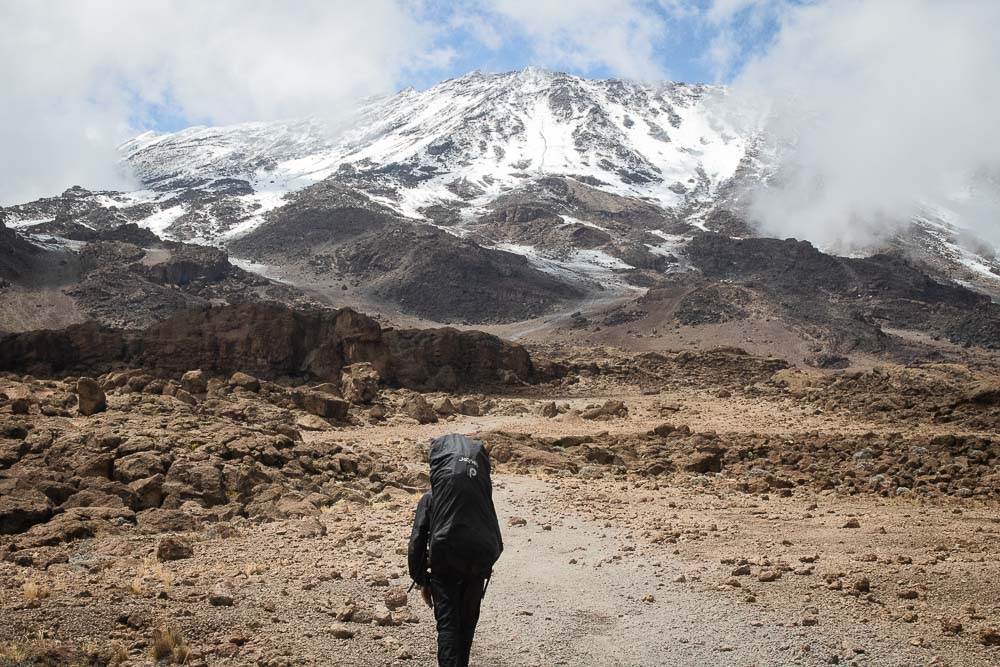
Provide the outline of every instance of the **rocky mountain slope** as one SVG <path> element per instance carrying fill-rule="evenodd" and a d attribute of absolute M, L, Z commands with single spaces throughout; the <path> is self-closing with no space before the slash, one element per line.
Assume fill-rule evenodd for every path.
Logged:
<path fill-rule="evenodd" d="M 761 137 L 748 136 L 727 122 L 725 88 L 700 85 L 593 80 L 531 68 L 502 74 L 472 73 L 431 87 L 366 101 L 335 123 L 307 120 L 193 128 L 171 133 L 145 133 L 121 146 L 122 161 L 144 188 L 134 192 L 93 192 L 74 186 L 61 195 L 0 210 L 8 226 L 45 243 L 65 237 L 86 243 L 131 221 L 165 239 L 226 248 L 241 267 L 296 286 L 324 301 L 393 317 L 401 315 L 421 321 L 484 324 L 521 321 L 595 301 L 638 296 L 665 276 L 694 267 L 687 250 L 697 231 L 709 229 L 740 239 L 757 235 L 745 215 L 746 193 L 777 169 L 760 150 Z M 960 214 L 932 207 L 884 248 L 908 259 L 940 283 L 952 280 L 994 297 L 1000 294 L 1000 266 L 988 245 L 968 239 Z"/>

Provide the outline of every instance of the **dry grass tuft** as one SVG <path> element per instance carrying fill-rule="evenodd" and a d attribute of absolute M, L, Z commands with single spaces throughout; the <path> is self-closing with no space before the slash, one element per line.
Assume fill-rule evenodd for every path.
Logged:
<path fill-rule="evenodd" d="M 248 578 L 256 574 L 261 574 L 264 569 L 262 565 L 256 562 L 252 561 L 248 561 L 245 565 L 243 571 L 244 575 Z"/>
<path fill-rule="evenodd" d="M 135 595 L 142 596 L 144 592 L 143 583 L 143 579 L 142 575 L 139 575 L 132 579 L 129 587 L 130 591 Z"/>
<path fill-rule="evenodd" d="M 26 649 L 23 645 L 16 642 L 11 642 L 7 643 L 0 643 L 0 658 L 16 663 L 25 661 L 28 657 L 28 653 Z"/>
<path fill-rule="evenodd" d="M 121 641 L 116 640 L 111 643 L 110 651 L 111 653 L 110 665 L 118 665 L 128 661 L 129 659 L 129 653 L 126 647 Z"/>
<path fill-rule="evenodd" d="M 153 630 L 153 640 L 152 653 L 154 660 L 158 661 L 168 658 L 178 664 L 186 664 L 190 651 L 179 631 L 175 628 L 168 626 L 162 626 Z"/>
<path fill-rule="evenodd" d="M 30 604 L 38 604 L 42 600 L 49 597 L 51 591 L 47 585 L 33 581 L 24 582 L 22 589 L 24 599 Z"/>

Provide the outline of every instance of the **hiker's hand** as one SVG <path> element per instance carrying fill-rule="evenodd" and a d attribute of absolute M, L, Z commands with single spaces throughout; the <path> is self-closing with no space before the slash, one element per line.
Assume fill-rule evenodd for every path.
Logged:
<path fill-rule="evenodd" d="M 433 607 L 433 602 L 431 590 L 430 586 L 425 586 L 421 588 L 421 595 L 424 601 L 428 607 Z"/>

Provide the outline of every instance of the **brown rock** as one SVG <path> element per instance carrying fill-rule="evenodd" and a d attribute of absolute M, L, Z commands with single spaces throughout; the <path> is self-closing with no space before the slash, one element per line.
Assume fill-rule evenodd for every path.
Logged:
<path fill-rule="evenodd" d="M 339 398 L 343 398 L 340 388 L 333 383 L 327 382 L 313 386 L 311 390 L 321 393 L 330 395 Z"/>
<path fill-rule="evenodd" d="M 449 397 L 443 397 L 434 403 L 434 411 L 439 415 L 447 417 L 456 413 L 457 409 L 450 399 Z"/>
<path fill-rule="evenodd" d="M 1000 646 L 1000 627 L 992 626 L 980 628 L 977 637 L 977 641 L 981 644 L 987 646 Z"/>
<path fill-rule="evenodd" d="M 941 623 L 942 631 L 946 634 L 960 634 L 963 630 L 963 626 L 961 622 L 954 618 L 942 618 Z"/>
<path fill-rule="evenodd" d="M 306 431 L 317 431 L 328 430 L 332 428 L 329 422 L 318 416 L 310 414 L 300 416 L 296 420 L 296 427 Z"/>
<path fill-rule="evenodd" d="M 173 509 L 154 508 L 137 514 L 138 526 L 141 531 L 149 533 L 172 532 L 182 532 L 194 530 L 199 524 L 198 518 L 179 510 Z"/>
<path fill-rule="evenodd" d="M 345 400 L 311 390 L 297 389 L 292 394 L 295 405 L 301 409 L 313 415 L 326 419 L 345 420 L 348 414 L 350 404 Z"/>
<path fill-rule="evenodd" d="M 603 420 L 624 417 L 628 417 L 628 409 L 622 401 L 618 400 L 608 400 L 602 405 L 598 407 L 588 409 L 581 413 L 581 418 L 589 420 Z"/>
<path fill-rule="evenodd" d="M 168 536 L 160 539 L 157 545 L 156 554 L 159 561 L 171 561 L 189 558 L 193 556 L 193 548 L 189 541 L 182 538 L 174 536 Z"/>
<path fill-rule="evenodd" d="M 461 414 L 467 416 L 480 416 L 482 412 L 482 406 L 478 401 L 472 398 L 466 398 L 459 402 L 455 409 Z"/>
<path fill-rule="evenodd" d="M 257 378 L 242 372 L 236 372 L 229 378 L 229 386 L 239 387 L 248 391 L 257 392 L 260 390 L 260 382 Z"/>
<path fill-rule="evenodd" d="M 185 372 L 181 378 L 181 385 L 183 389 L 193 395 L 203 394 L 207 392 L 207 384 L 208 378 L 204 371 L 199 369 Z"/>
<path fill-rule="evenodd" d="M 559 415 L 558 407 L 554 401 L 550 401 L 543 404 L 540 409 L 539 412 L 540 415 L 547 418 L 553 418 Z"/>
<path fill-rule="evenodd" d="M 88 416 L 105 411 L 107 407 L 106 395 L 101 387 L 94 379 L 86 377 L 81 377 L 77 383 L 76 389 L 78 400 L 78 409 L 81 415 Z"/>
<path fill-rule="evenodd" d="M 437 415 L 421 394 L 412 394 L 406 400 L 403 405 L 403 413 L 416 420 L 421 424 L 434 423 L 438 421 Z"/>
<path fill-rule="evenodd" d="M 141 510 L 154 508 L 158 508 L 163 503 L 163 497 L 162 488 L 165 477 L 161 474 L 157 474 L 150 477 L 129 482 L 128 487 L 137 495 L 137 504 L 135 509 Z"/>
<path fill-rule="evenodd" d="M 407 605 L 408 601 L 407 590 L 401 587 L 391 587 L 385 592 L 384 600 L 386 607 L 391 610 L 395 610 Z"/>
<path fill-rule="evenodd" d="M 369 404 L 377 397 L 380 379 L 379 373 L 371 363 L 363 362 L 346 366 L 342 373 L 341 380 L 343 397 L 352 404 Z"/>
<path fill-rule="evenodd" d="M 234 597 L 232 592 L 224 583 L 219 583 L 213 588 L 208 597 L 209 603 L 213 606 L 234 606 Z"/>
<path fill-rule="evenodd" d="M 178 387 L 173 393 L 173 397 L 186 404 L 193 406 L 197 405 L 197 400 L 191 393 L 186 390 Z"/>
<path fill-rule="evenodd" d="M 338 639 L 350 639 L 354 637 L 355 633 L 345 625 L 341 623 L 334 623 L 329 627 L 328 632 L 334 637 Z"/>
<path fill-rule="evenodd" d="M 114 478 L 125 483 L 130 483 L 134 481 L 151 477 L 166 471 L 166 462 L 161 455 L 149 451 L 141 452 L 120 458 L 114 462 Z"/>
<path fill-rule="evenodd" d="M 27 530 L 34 525 L 47 521 L 52 515 L 52 504 L 46 496 L 37 490 L 17 491 L 17 495 L 0 494 L 0 534 L 16 534 Z"/>

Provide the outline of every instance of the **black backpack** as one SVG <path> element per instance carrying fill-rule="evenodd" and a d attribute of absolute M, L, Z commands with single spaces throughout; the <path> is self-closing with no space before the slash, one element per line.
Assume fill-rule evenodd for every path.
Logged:
<path fill-rule="evenodd" d="M 430 450 L 430 462 L 432 491 L 430 545 L 431 568 L 437 571 L 450 571 L 460 575 L 488 577 L 503 548 L 497 515 L 493 504 L 489 457 L 481 441 L 473 440 L 457 434 L 449 434 L 433 440 Z"/>

